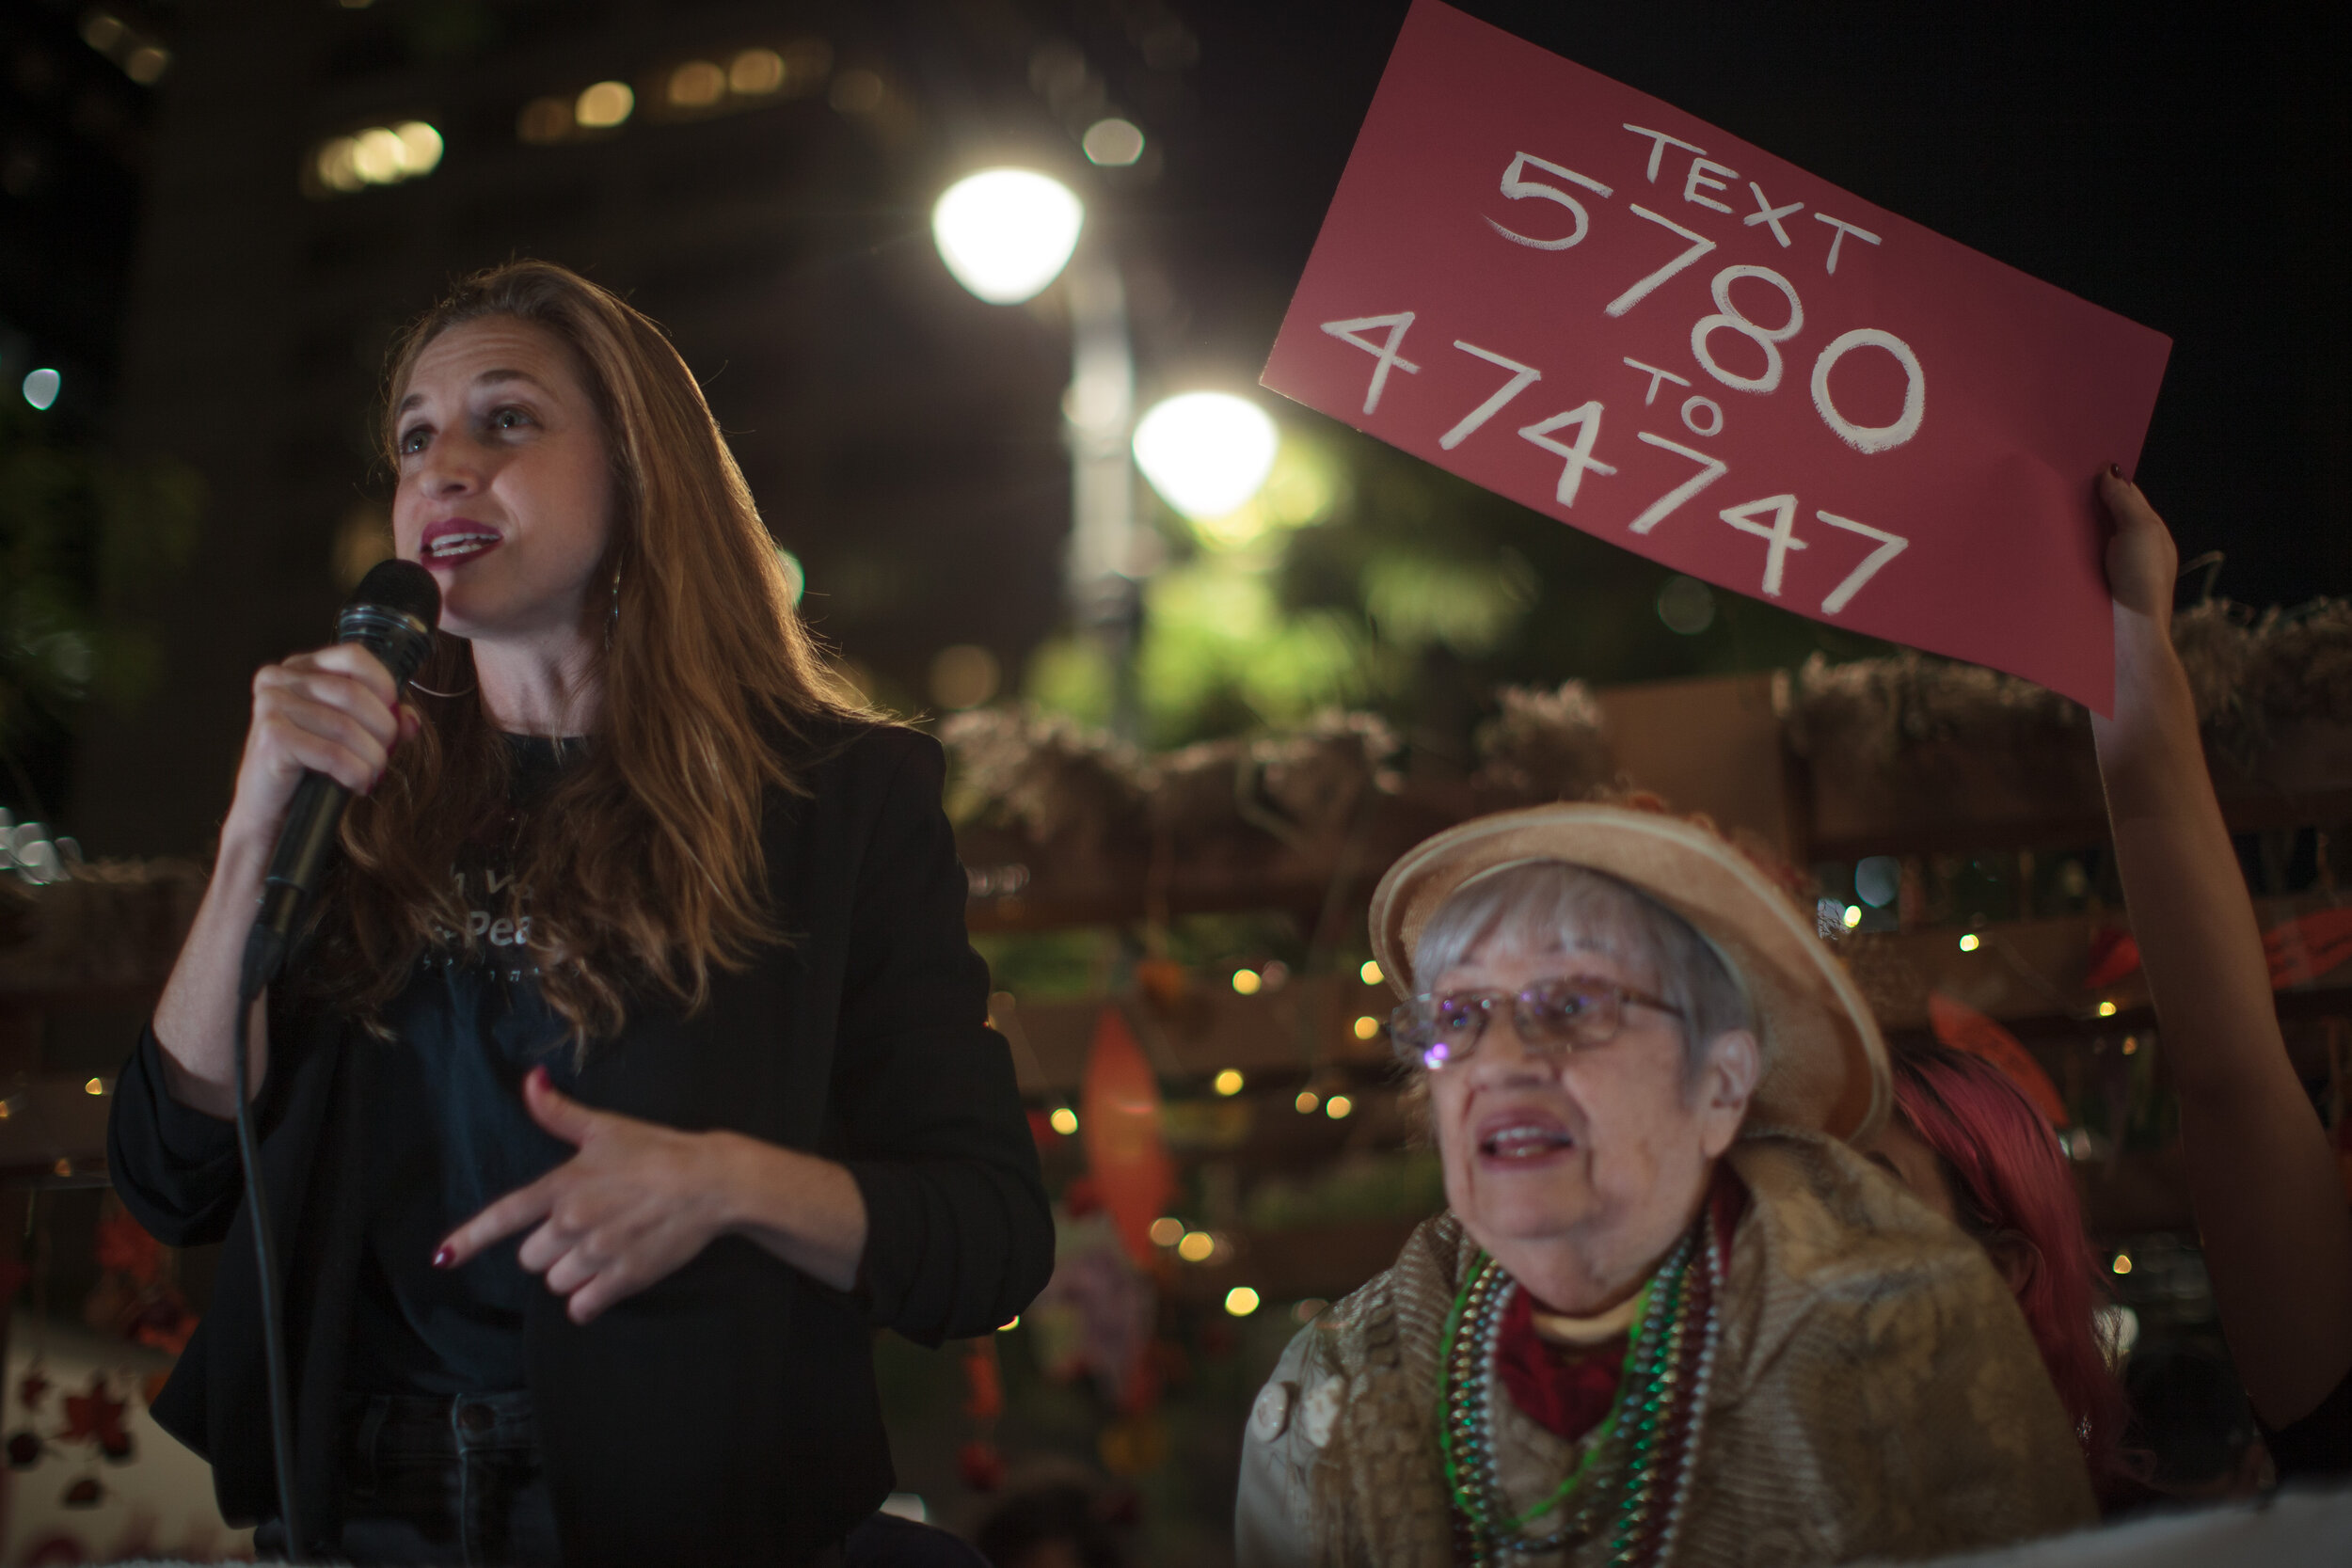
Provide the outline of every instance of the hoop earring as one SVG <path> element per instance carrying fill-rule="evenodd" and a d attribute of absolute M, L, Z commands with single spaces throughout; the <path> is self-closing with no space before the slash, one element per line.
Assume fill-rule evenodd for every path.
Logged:
<path fill-rule="evenodd" d="M 408 690 L 424 695 L 444 699 L 452 699 L 473 693 L 478 689 L 478 672 L 474 682 L 455 691 L 445 691 L 424 687 L 412 677 L 407 686 Z M 435 636 L 437 648 L 441 635 L 436 632 Z M 467 665 L 471 669 L 471 662 L 469 658 Z"/>

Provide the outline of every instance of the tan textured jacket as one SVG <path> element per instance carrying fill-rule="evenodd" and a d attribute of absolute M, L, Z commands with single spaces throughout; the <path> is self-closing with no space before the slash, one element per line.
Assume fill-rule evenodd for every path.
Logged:
<path fill-rule="evenodd" d="M 1751 1195 L 1727 1259 L 1717 1361 L 1673 1560 L 1680 1564 L 1805 1565 L 1947 1554 L 2081 1527 L 2096 1517 L 2081 1453 L 2012 1297 L 1978 1247 L 1841 1144 L 1808 1134 L 1762 1131 L 1748 1133 L 1725 1157 Z M 1437 1368 L 1446 1312 L 1477 1251 L 1450 1212 L 1422 1225 L 1394 1265 L 1296 1336 L 1251 1413 L 1235 1522 L 1240 1568 L 1375 1563 L 1385 1568 L 1438 1568 L 1454 1560 L 1449 1498 L 1436 1447 Z M 1576 1450 L 1502 1402 L 1499 1434 L 1510 1495 L 1538 1497 L 1565 1473 Z M 1516 1559 L 1526 1568 L 1597 1562 L 1601 1544 L 1574 1552 Z"/>

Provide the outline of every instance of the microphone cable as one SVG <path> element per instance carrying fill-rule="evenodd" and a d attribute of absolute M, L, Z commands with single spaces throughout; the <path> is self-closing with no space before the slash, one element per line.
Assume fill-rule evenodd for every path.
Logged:
<path fill-rule="evenodd" d="M 274 1474 L 286 1542 L 286 1560 L 298 1563 L 303 1551 L 294 1472 L 294 1447 L 288 1372 L 278 1301 L 279 1273 L 249 1089 L 250 1017 L 259 998 L 259 988 L 249 993 L 242 983 L 236 1006 L 234 1087 L 236 1098 L 235 1132 L 254 1236 L 262 1333 Z"/>
<path fill-rule="evenodd" d="M 251 1016 L 262 994 L 283 969 L 306 910 L 333 849 L 349 792 L 323 775 L 309 773 L 296 789 L 264 880 L 257 916 L 242 955 L 234 1026 L 235 1133 L 255 1244 L 274 1477 L 289 1562 L 299 1562 L 305 1550 L 296 1495 L 291 1387 L 279 1299 L 281 1278 L 249 1085 Z M 370 570 L 338 617 L 339 641 L 359 643 L 381 659 L 401 691 L 429 654 L 439 613 L 439 587 L 425 569 L 411 562 L 389 560 Z"/>

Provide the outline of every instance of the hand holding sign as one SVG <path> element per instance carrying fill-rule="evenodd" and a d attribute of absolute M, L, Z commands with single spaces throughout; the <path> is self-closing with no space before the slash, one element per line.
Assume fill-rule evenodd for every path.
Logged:
<path fill-rule="evenodd" d="M 1855 198 L 1662 104 L 1430 0 L 1416 0 L 1270 358 L 1263 383 L 1484 485 L 1682 571 L 1841 626 L 2022 673 L 2106 711 L 2112 695 L 2112 637 L 2090 477 L 2110 462 L 2136 464 L 2169 342 Z"/>

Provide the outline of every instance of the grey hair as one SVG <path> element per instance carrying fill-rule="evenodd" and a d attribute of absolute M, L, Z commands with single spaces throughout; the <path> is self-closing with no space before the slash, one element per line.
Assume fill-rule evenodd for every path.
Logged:
<path fill-rule="evenodd" d="M 1740 982 L 1714 947 L 1684 918 L 1630 884 L 1600 871 L 1552 859 L 1516 863 L 1471 880 L 1448 898 L 1422 929 L 1413 952 L 1413 975 L 1422 990 L 1497 939 L 1531 954 L 1585 951 L 1604 955 L 1625 966 L 1636 984 L 1655 991 L 1682 1013 L 1686 1077 L 1696 1078 L 1708 1044 L 1725 1032 L 1755 1029 L 1753 1009 Z"/>

